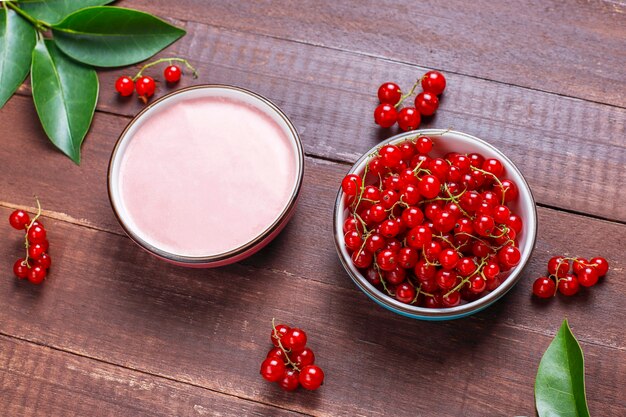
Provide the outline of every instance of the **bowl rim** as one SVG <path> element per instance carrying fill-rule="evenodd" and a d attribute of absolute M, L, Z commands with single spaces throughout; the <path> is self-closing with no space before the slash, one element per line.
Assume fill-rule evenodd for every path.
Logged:
<path fill-rule="evenodd" d="M 244 255 L 260 244 L 266 243 L 266 239 L 276 232 L 290 216 L 298 199 L 302 186 L 304 174 L 304 151 L 300 136 L 293 123 L 280 108 L 267 98 L 250 90 L 241 87 L 225 84 L 198 84 L 173 91 L 157 99 L 146 106 L 137 114 L 133 117 L 118 137 L 110 156 L 107 172 L 107 190 L 110 203 L 115 216 L 126 234 L 137 244 L 144 249 L 160 258 L 179 264 L 195 265 L 200 266 L 214 264 L 221 264 L 230 259 Z M 250 241 L 238 247 L 225 252 L 214 255 L 200 256 L 185 256 L 169 252 L 155 246 L 144 240 L 131 229 L 122 218 L 117 204 L 122 204 L 114 198 L 112 179 L 113 167 L 118 158 L 118 151 L 131 127 L 145 114 L 159 104 L 179 95 L 195 90 L 207 90 L 230 90 L 247 95 L 261 102 L 282 119 L 289 132 L 287 136 L 295 144 L 296 152 L 296 181 L 292 192 L 285 206 L 272 224 L 268 225 L 260 234 Z"/>
<path fill-rule="evenodd" d="M 521 273 L 530 259 L 536 244 L 538 225 L 536 203 L 531 189 L 522 173 L 508 157 L 496 147 L 481 139 L 466 133 L 450 129 L 420 129 L 395 135 L 379 143 L 368 150 L 354 163 L 346 175 L 360 171 L 372 153 L 377 149 L 390 143 L 399 143 L 410 137 L 418 135 L 438 137 L 442 137 L 448 134 L 459 136 L 473 142 L 477 142 L 488 148 L 506 162 L 506 169 L 512 168 L 522 181 L 517 187 L 523 187 L 530 198 L 531 214 L 529 233 L 530 245 L 530 250 L 523 254 L 520 262 L 509 274 L 501 285 L 482 298 L 455 307 L 434 309 L 406 304 L 400 302 L 383 293 L 369 283 L 353 264 L 348 261 L 347 252 L 343 243 L 343 228 L 345 204 L 341 187 L 339 187 L 334 207 L 333 220 L 333 233 L 336 247 L 341 263 L 348 274 L 358 287 L 373 300 L 380 305 L 396 313 L 413 318 L 432 320 L 443 320 L 464 317 L 480 311 L 492 304 L 508 292 L 521 279 Z"/>

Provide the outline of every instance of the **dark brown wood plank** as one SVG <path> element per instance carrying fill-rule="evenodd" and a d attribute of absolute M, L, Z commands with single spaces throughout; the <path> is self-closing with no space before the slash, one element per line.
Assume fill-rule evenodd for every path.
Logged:
<path fill-rule="evenodd" d="M 613 184 L 626 183 L 626 110 L 472 78 L 449 74 L 449 86 L 436 117 L 424 123 L 424 127 L 453 128 L 481 137 L 501 149 L 517 164 L 528 179 L 538 201 L 543 204 L 626 222 L 626 193 L 613 193 Z M 301 132 L 306 152 L 310 155 L 351 162 L 382 139 L 396 133 L 393 129 L 381 130 L 374 124 L 372 114 L 376 104 L 375 92 L 381 80 L 394 78 L 408 87 L 425 69 L 364 56 L 265 37 L 229 31 L 201 24 L 187 23 L 188 34 L 163 56 L 179 55 L 190 57 L 200 68 L 200 78 L 196 82 L 187 76 L 181 85 L 202 82 L 236 84 L 265 94 L 283 108 Z M 137 97 L 122 101 L 113 90 L 114 79 L 121 74 L 136 71 L 132 69 L 101 72 L 100 110 L 132 116 L 140 110 L 141 105 Z M 0 113 L 0 123 L 13 123 L 17 126 L 36 124 L 30 104 L 11 104 Z M 107 130 L 95 125 L 87 139 L 87 148 L 92 141 L 113 141 L 125 122 L 106 119 Z M 83 173 L 93 163 L 100 164 L 107 156 L 90 157 L 87 152 L 83 160 Z M 5 138 L 14 141 L 13 146 L 24 146 L 25 139 Z M 172 90 L 160 85 L 159 95 Z"/>
<path fill-rule="evenodd" d="M 623 50 L 626 39 L 626 7 L 621 2 L 605 1 L 564 3 L 557 0 L 541 1 L 495 2 L 484 0 L 470 2 L 459 0 L 442 2 L 434 0 L 402 2 L 271 1 L 244 2 L 189 0 L 176 1 L 124 0 L 119 5 L 149 10 L 161 15 L 205 23 L 253 33 L 291 39 L 310 44 L 321 45 L 482 78 L 624 107 L 626 94 L 626 55 Z"/>
<path fill-rule="evenodd" d="M 317 415 L 381 415 L 393 410 L 394 415 L 531 415 L 533 411 L 532 387 L 538 361 L 564 316 L 568 318 L 586 353 L 588 395 L 593 415 L 620 415 L 626 411 L 626 397 L 621 387 L 626 383 L 626 344 L 622 327 L 626 314 L 622 301 L 626 291 L 623 251 L 626 226 L 542 209 L 540 239 L 536 254 L 521 281 L 500 303 L 469 319 L 443 323 L 427 323 L 403 318 L 381 309 L 354 288 L 343 284 L 348 280 L 335 258 L 327 260 L 335 267 L 328 269 L 314 260 L 307 261 L 308 270 L 322 269 L 326 282 L 308 279 L 296 274 L 236 265 L 214 270 L 190 270 L 165 264 L 145 253 L 124 237 L 46 218 L 55 266 L 48 281 L 38 288 L 10 277 L 11 260 L 20 253 L 19 239 L 0 247 L 0 271 L 5 271 L 0 282 L 0 333 L 233 395 Z M 271 317 L 306 328 L 320 365 L 327 371 L 327 383 L 319 392 L 287 394 L 260 379 L 257 368 L 269 347 L 268 333 Z M 530 298 L 531 280 L 543 271 L 549 253 L 595 254 L 601 244 L 603 253 L 614 267 L 606 281 L 581 296 L 542 304 Z M 293 255 L 309 242 L 292 238 L 287 246 Z M 9 238 L 14 235 L 5 222 L 0 222 L 0 233 Z M 562 232 L 575 229 L 576 239 Z M 0 218 L 7 216 L 10 210 L 2 208 Z M 494 387 L 508 395 L 494 395 Z M 272 252 L 263 251 L 271 259 Z"/>
<path fill-rule="evenodd" d="M 65 415 L 98 416 L 202 416 L 225 415 L 252 416 L 294 416 L 296 413 L 218 393 L 197 387 L 142 373 L 0 335 L 0 407 L 3 416 L 60 416 Z"/>

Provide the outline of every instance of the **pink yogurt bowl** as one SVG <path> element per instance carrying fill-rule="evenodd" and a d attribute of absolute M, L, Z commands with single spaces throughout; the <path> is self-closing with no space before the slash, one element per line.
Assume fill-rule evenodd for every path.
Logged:
<path fill-rule="evenodd" d="M 299 136 L 294 126 L 280 109 L 264 97 L 242 88 L 223 85 L 199 85 L 175 91 L 151 103 L 132 120 L 122 133 L 113 150 L 108 170 L 108 192 L 113 211 L 127 235 L 140 246 L 157 257 L 179 265 L 193 267 L 215 267 L 237 262 L 255 253 L 271 241 L 284 227 L 293 214 L 304 174 L 304 154 Z"/>

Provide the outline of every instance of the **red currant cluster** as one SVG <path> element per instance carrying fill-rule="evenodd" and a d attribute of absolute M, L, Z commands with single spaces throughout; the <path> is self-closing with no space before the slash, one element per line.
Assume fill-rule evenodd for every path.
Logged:
<path fill-rule="evenodd" d="M 25 230 L 25 241 L 26 256 L 17 260 L 13 267 L 14 274 L 20 279 L 27 279 L 34 284 L 39 284 L 44 280 L 51 265 L 51 259 L 48 253 L 49 244 L 47 238 L 47 233 L 42 223 L 37 220 L 41 214 L 41 208 L 37 200 L 38 211 L 37 215 L 31 220 L 28 214 L 22 210 L 17 210 L 11 213 L 9 217 L 10 226 L 18 230 Z"/>
<path fill-rule="evenodd" d="M 595 257 L 588 261 L 583 258 L 568 258 L 559 256 L 555 256 L 550 259 L 548 263 L 548 276 L 538 278 L 533 285 L 533 292 L 537 297 L 544 298 L 550 298 L 556 295 L 557 289 L 562 294 L 566 296 L 571 296 L 576 294 L 580 291 L 580 286 L 586 287 L 590 287 L 596 284 L 600 278 L 606 275 L 609 269 L 609 265 L 606 259 L 601 257 Z"/>
<path fill-rule="evenodd" d="M 469 154 L 449 153 L 442 158 L 428 156 L 434 144 L 430 137 L 418 136 L 398 144 L 382 146 L 369 160 L 363 175 L 349 174 L 342 180 L 342 188 L 347 197 L 346 203 L 350 213 L 343 226 L 345 247 L 351 252 L 352 262 L 364 275 L 369 282 L 388 295 L 402 302 L 431 308 L 454 307 L 463 301 L 473 301 L 498 287 L 502 279 L 500 273 L 511 269 L 520 262 L 521 256 L 516 239 L 522 230 L 522 219 L 506 204 L 517 199 L 519 192 L 515 182 L 504 178 L 505 170 L 501 161 L 475 153 Z"/>
<path fill-rule="evenodd" d="M 403 95 L 399 86 L 395 83 L 391 82 L 387 82 L 381 85 L 378 90 L 378 97 L 381 104 L 377 106 L 374 112 L 374 116 L 375 122 L 383 128 L 387 128 L 392 126 L 397 122 L 400 128 L 405 131 L 414 130 L 418 128 L 421 122 L 421 116 L 432 116 L 438 108 L 439 104 L 438 96 L 444 91 L 446 84 L 445 78 L 440 72 L 434 71 L 428 71 L 421 79 L 417 81 L 406 95 Z M 404 100 L 413 95 L 416 88 L 421 83 L 423 91 L 416 96 L 414 101 L 415 107 L 404 107 L 398 111 L 398 108 Z"/>
<path fill-rule="evenodd" d="M 169 64 L 165 69 L 163 74 L 165 79 L 168 83 L 176 83 L 181 79 L 182 71 L 180 67 L 172 64 L 172 61 L 181 62 L 192 71 L 194 78 L 197 78 L 197 71 L 191 66 L 187 60 L 180 58 L 164 58 L 145 65 L 140 70 L 134 77 L 126 76 L 122 76 L 118 78 L 115 84 L 116 91 L 122 96 L 126 97 L 131 95 L 136 90 L 141 100 L 146 104 L 149 97 L 154 95 L 156 87 L 155 80 L 151 77 L 142 75 L 145 70 L 153 66 L 167 61 Z"/>
<path fill-rule="evenodd" d="M 305 332 L 297 328 L 291 328 L 283 324 L 275 325 L 273 319 L 272 326 L 271 340 L 274 347 L 269 352 L 261 367 L 260 372 L 264 379 L 271 382 L 277 382 L 285 391 L 292 391 L 301 386 L 308 390 L 316 390 L 323 384 L 324 376 L 322 369 L 314 364 L 315 358 L 313 351 L 306 346 L 307 338 Z"/>

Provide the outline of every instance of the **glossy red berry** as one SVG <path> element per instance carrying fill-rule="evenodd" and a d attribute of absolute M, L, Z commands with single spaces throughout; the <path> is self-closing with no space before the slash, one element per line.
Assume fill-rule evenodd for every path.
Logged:
<path fill-rule="evenodd" d="M 424 175 L 421 179 L 420 183 L 418 184 L 418 188 L 420 192 L 425 198 L 430 199 L 435 198 L 439 194 L 441 186 L 441 182 L 436 176 L 432 175 Z"/>
<path fill-rule="evenodd" d="M 301 369 L 299 377 L 299 381 L 302 387 L 308 390 L 315 390 L 319 388 L 323 383 L 324 379 L 324 373 L 321 368 L 315 365 L 307 365 Z"/>
<path fill-rule="evenodd" d="M 260 372 L 263 378 L 270 382 L 275 382 L 281 379 L 285 373 L 286 367 L 282 360 L 274 356 L 267 358 L 262 362 Z"/>
<path fill-rule="evenodd" d="M 416 291 L 414 287 L 409 284 L 405 282 L 400 284 L 396 288 L 395 298 L 399 301 L 403 303 L 409 304 L 414 300 L 416 295 Z"/>
<path fill-rule="evenodd" d="M 504 174 L 504 167 L 502 163 L 497 159 L 493 158 L 489 158 L 484 161 L 482 167 L 483 170 L 488 172 L 499 178 Z"/>
<path fill-rule="evenodd" d="M 560 278 L 564 277 L 569 271 L 570 269 L 569 261 L 560 256 L 555 256 L 550 259 L 548 263 L 548 274 L 556 276 Z M 556 272 L 558 267 L 558 273 Z"/>
<path fill-rule="evenodd" d="M 406 238 L 406 242 L 409 247 L 416 248 L 421 248 L 425 245 L 431 242 L 432 238 L 432 233 L 430 228 L 426 225 L 421 225 L 410 230 L 407 234 Z"/>
<path fill-rule="evenodd" d="M 290 359 L 295 363 L 301 368 L 307 365 L 314 364 L 315 360 L 315 356 L 313 350 L 307 347 L 306 347 L 301 351 L 290 355 Z"/>
<path fill-rule="evenodd" d="M 456 286 L 458 276 L 454 271 L 442 269 L 437 271 L 435 278 L 437 284 L 441 289 L 445 290 L 449 290 Z"/>
<path fill-rule="evenodd" d="M 572 267 L 574 274 L 577 274 L 581 272 L 585 267 L 590 266 L 588 261 L 586 259 L 578 257 L 572 261 Z"/>
<path fill-rule="evenodd" d="M 590 266 L 585 267 L 578 273 L 576 275 L 580 284 L 585 287 L 590 287 L 594 285 L 598 282 L 599 276 L 597 270 Z"/>
<path fill-rule="evenodd" d="M 606 275 L 609 269 L 609 265 L 606 259 L 601 257 L 594 257 L 588 262 L 592 265 L 593 265 L 597 272 L 600 277 Z"/>
<path fill-rule="evenodd" d="M 362 237 L 360 233 L 356 231 L 348 231 L 344 236 L 344 241 L 347 248 L 353 251 L 357 250 L 362 246 L 363 242 L 363 241 Z"/>
<path fill-rule="evenodd" d="M 270 335 L 272 344 L 277 347 L 279 346 L 278 340 L 282 340 L 285 334 L 290 330 L 289 326 L 282 324 L 280 324 L 275 326 L 276 331 L 275 332 L 273 328 Z"/>
<path fill-rule="evenodd" d="M 356 250 L 352 255 L 352 261 L 354 265 L 358 268 L 363 269 L 368 268 L 372 264 L 373 260 L 373 254 L 365 250 Z"/>
<path fill-rule="evenodd" d="M 181 68 L 175 65 L 171 65 L 167 67 L 166 67 L 164 71 L 164 76 L 165 80 L 169 83 L 175 83 L 179 81 L 181 77 Z"/>
<path fill-rule="evenodd" d="M 389 219 L 381 223 L 379 231 L 383 236 L 387 238 L 390 238 L 394 237 L 400 233 L 400 227 L 398 223 L 394 220 Z"/>
<path fill-rule="evenodd" d="M 422 87 L 425 92 L 429 92 L 436 95 L 440 95 L 444 90 L 446 86 L 446 80 L 444 76 L 440 72 L 436 71 L 428 71 L 424 76 L 421 83 Z"/>
<path fill-rule="evenodd" d="M 392 126 L 397 122 L 398 118 L 398 113 L 395 108 L 393 104 L 383 103 L 376 107 L 374 113 L 374 117 L 375 123 L 379 125 L 384 128 L 387 128 Z"/>
<path fill-rule="evenodd" d="M 433 142 L 431 138 L 425 136 L 421 136 L 416 139 L 416 147 L 417 151 L 421 154 L 427 154 L 431 151 L 433 146 Z"/>
<path fill-rule="evenodd" d="M 460 304 L 461 299 L 461 295 L 458 291 L 454 291 L 454 292 L 447 294 L 442 297 L 442 303 L 443 307 L 449 308 L 454 307 Z"/>
<path fill-rule="evenodd" d="M 299 372 L 293 369 L 286 369 L 282 377 L 277 381 L 281 388 L 286 391 L 293 391 L 297 389 L 299 385 Z"/>
<path fill-rule="evenodd" d="M 41 258 L 45 253 L 46 249 L 44 245 L 40 243 L 36 243 L 34 244 L 30 244 L 29 248 L 28 249 L 28 256 L 34 260 L 37 260 Z"/>
<path fill-rule="evenodd" d="M 439 105 L 439 101 L 438 97 L 434 94 L 429 92 L 422 92 L 416 96 L 415 101 L 415 107 L 419 112 L 421 114 L 425 116 L 430 116 L 434 114 L 437 110 Z"/>
<path fill-rule="evenodd" d="M 349 196 L 355 196 L 360 190 L 362 185 L 362 181 L 361 177 L 355 174 L 349 174 L 344 177 L 341 184 L 343 192 Z"/>
<path fill-rule="evenodd" d="M 460 258 L 456 250 L 451 248 L 443 249 L 439 255 L 438 260 L 442 267 L 449 270 L 453 269 L 457 264 Z"/>
<path fill-rule="evenodd" d="M 126 97 L 132 95 L 134 90 L 134 82 L 131 77 L 127 76 L 121 76 L 116 80 L 115 87 L 116 91 L 122 96 Z"/>
<path fill-rule="evenodd" d="M 39 284 L 43 281 L 47 274 L 46 269 L 40 266 L 36 265 L 30 269 L 27 279 L 28 278 L 29 282 L 33 283 L 34 284 Z"/>
<path fill-rule="evenodd" d="M 379 88 L 377 93 L 380 103 L 385 103 L 395 105 L 400 101 L 402 94 L 400 87 L 395 83 L 391 82 L 387 82 L 382 84 Z"/>
<path fill-rule="evenodd" d="M 398 261 L 398 265 L 402 268 L 411 269 L 415 267 L 419 259 L 419 255 L 417 251 L 413 248 L 409 247 L 404 247 L 399 250 L 397 257 Z"/>
<path fill-rule="evenodd" d="M 156 86 L 155 82 L 153 78 L 148 76 L 142 76 L 137 80 L 135 88 L 139 96 L 148 98 L 154 95 L 155 90 Z"/>
<path fill-rule="evenodd" d="M 505 179 L 501 181 L 502 186 L 498 184 L 494 189 L 494 193 L 498 196 L 499 201 L 510 202 L 515 201 L 518 197 L 519 191 L 516 185 L 513 181 L 508 179 Z"/>
<path fill-rule="evenodd" d="M 498 251 L 498 260 L 500 264 L 507 267 L 507 268 L 511 268 L 519 264 L 521 258 L 521 254 L 518 248 L 511 245 L 507 245 Z"/>
<path fill-rule="evenodd" d="M 36 260 L 35 264 L 44 268 L 45 269 L 49 269 L 51 265 L 51 259 L 49 255 L 46 253 L 44 253 Z"/>
<path fill-rule="evenodd" d="M 284 348 L 289 350 L 293 352 L 299 352 L 303 350 L 306 346 L 307 338 L 306 333 L 302 330 L 297 328 L 293 328 L 288 331 L 285 334 L 281 339 Z"/>
<path fill-rule="evenodd" d="M 25 262 L 24 258 L 20 258 L 14 263 L 13 267 L 13 271 L 16 276 L 21 279 L 27 278 L 29 274 L 30 270 L 25 264 Z"/>
<path fill-rule="evenodd" d="M 266 358 L 275 357 L 285 362 L 287 359 L 285 352 L 279 347 L 273 347 L 268 353 L 266 357 Z"/>
<path fill-rule="evenodd" d="M 469 288 L 471 292 L 475 294 L 479 294 L 483 292 L 486 288 L 487 286 L 487 281 L 481 276 L 478 275 L 471 277 L 469 281 Z"/>
<path fill-rule="evenodd" d="M 540 298 L 549 298 L 555 295 L 556 287 L 555 282 L 551 279 L 547 277 L 539 277 L 533 284 L 533 294 Z"/>
<path fill-rule="evenodd" d="M 376 262 L 379 268 L 384 271 L 393 271 L 398 265 L 397 252 L 393 250 L 389 249 L 384 249 L 377 254 L 376 258 Z"/>
<path fill-rule="evenodd" d="M 374 254 L 381 250 L 385 248 L 387 242 L 383 236 L 377 233 L 373 233 L 367 237 L 365 241 L 365 245 L 364 249 L 369 253 Z"/>
<path fill-rule="evenodd" d="M 40 243 L 46 240 L 46 236 L 47 234 L 45 229 L 40 225 L 34 225 L 29 228 L 28 233 L 28 239 L 31 244 Z"/>
<path fill-rule="evenodd" d="M 473 225 L 474 229 L 478 235 L 485 237 L 491 235 L 492 231 L 494 230 L 495 224 L 493 217 L 486 215 L 481 215 L 474 218 Z"/>
<path fill-rule="evenodd" d="M 416 108 L 410 107 L 406 107 L 401 109 L 399 113 L 397 118 L 399 127 L 404 131 L 409 131 L 417 129 L 421 123 L 421 119 L 420 114 Z"/>
<path fill-rule="evenodd" d="M 575 295 L 579 291 L 580 285 L 578 279 L 575 275 L 571 274 L 567 274 L 566 276 L 558 280 L 558 289 L 563 295 L 570 296 Z"/>
<path fill-rule="evenodd" d="M 397 167 L 400 163 L 402 159 L 402 152 L 398 146 L 394 145 L 385 145 L 379 152 L 381 158 L 384 165 L 385 166 L 390 168 Z"/>
<path fill-rule="evenodd" d="M 18 230 L 24 229 L 28 226 L 31 221 L 29 215 L 25 211 L 21 210 L 15 210 L 10 214 L 9 219 L 10 225 L 14 228 Z"/>

